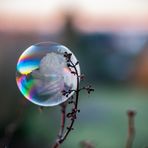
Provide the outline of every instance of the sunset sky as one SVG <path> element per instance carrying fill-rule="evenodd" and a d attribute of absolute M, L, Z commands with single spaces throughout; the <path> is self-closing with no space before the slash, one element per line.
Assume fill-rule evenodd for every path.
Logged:
<path fill-rule="evenodd" d="M 73 23 L 76 28 L 81 31 L 87 32 L 100 31 L 113 31 L 133 29 L 145 31 L 148 31 L 148 1 L 144 0 L 49 0 L 31 0 L 27 1 L 23 0 L 0 0 L 0 30 L 7 31 L 23 31 L 48 32 L 53 33 L 60 30 L 64 26 L 65 20 L 65 15 L 70 14 L 73 16 Z"/>

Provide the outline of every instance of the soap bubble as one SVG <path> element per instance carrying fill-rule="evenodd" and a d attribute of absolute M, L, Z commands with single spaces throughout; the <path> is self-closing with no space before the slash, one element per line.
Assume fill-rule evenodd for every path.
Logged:
<path fill-rule="evenodd" d="M 71 56 L 71 60 L 74 65 L 77 61 L 77 60 L 73 53 L 66 47 L 62 45 L 56 43 L 50 42 L 45 42 L 37 44 L 31 46 L 25 50 L 19 58 L 17 65 L 16 80 L 19 89 L 24 96 L 31 102 L 40 106 L 53 106 L 58 105 L 64 102 L 73 95 L 74 91 L 73 91 L 67 96 L 63 96 L 63 91 L 76 90 L 77 84 L 77 76 L 70 72 L 75 70 L 73 69 L 75 68 L 70 68 L 67 66 L 67 62 L 65 57 L 64 56 L 65 52 L 69 53 L 67 54 L 72 54 Z M 79 63 L 76 67 L 78 74 L 80 74 L 80 70 Z"/>

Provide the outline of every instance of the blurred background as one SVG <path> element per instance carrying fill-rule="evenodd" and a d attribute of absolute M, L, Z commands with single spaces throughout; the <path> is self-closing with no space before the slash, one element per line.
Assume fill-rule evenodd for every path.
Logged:
<path fill-rule="evenodd" d="M 75 130 L 71 132 L 69 136 L 61 148 L 80 148 L 80 141 L 90 140 L 97 148 L 124 148 L 127 137 L 127 117 L 126 113 L 128 109 L 134 109 L 137 113 L 135 121 L 136 131 L 136 137 L 134 143 L 134 148 L 143 148 L 148 146 L 148 114 L 148 47 L 148 0 L 55 0 L 0 0 L 0 94 L 0 148 L 4 148 L 4 143 L 9 144 L 8 148 L 45 148 L 50 147 L 56 138 L 59 126 L 60 116 L 60 106 L 45 108 L 42 113 L 38 111 L 38 107 L 26 100 L 20 93 L 16 85 L 15 79 L 16 65 L 18 59 L 21 53 L 27 48 L 33 44 L 44 41 L 55 41 L 68 47 L 76 56 L 80 62 L 81 72 L 85 74 L 86 80 L 83 85 L 91 83 L 95 89 L 95 92 L 89 95 L 85 92 L 81 93 L 79 107 L 81 111 L 77 120 L 74 126 Z"/>

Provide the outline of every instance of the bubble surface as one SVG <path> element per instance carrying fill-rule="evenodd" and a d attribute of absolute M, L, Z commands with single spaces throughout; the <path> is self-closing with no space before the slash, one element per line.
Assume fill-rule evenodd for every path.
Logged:
<path fill-rule="evenodd" d="M 19 58 L 16 69 L 16 79 L 17 85 L 22 94 L 30 101 L 35 104 L 41 106 L 53 106 L 58 105 L 64 102 L 73 95 L 74 92 L 71 92 L 68 96 L 64 96 L 62 92 L 62 91 L 75 90 L 77 86 L 77 76 L 70 72 L 75 70 L 74 69 L 67 66 L 67 62 L 65 56 L 64 58 L 64 54 L 65 52 L 69 53 L 67 54 L 72 53 L 71 60 L 74 65 L 77 61 L 77 60 L 73 53 L 66 47 L 62 45 L 56 43 L 50 42 L 45 42 L 37 44 L 31 46 L 24 51 Z M 80 73 L 80 69 L 79 64 L 75 66 L 79 75 Z"/>

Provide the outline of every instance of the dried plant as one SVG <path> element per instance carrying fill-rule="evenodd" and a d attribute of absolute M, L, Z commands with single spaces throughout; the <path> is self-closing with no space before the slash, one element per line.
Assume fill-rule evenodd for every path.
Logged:
<path fill-rule="evenodd" d="M 75 92 L 75 96 L 74 96 L 70 99 L 71 100 L 62 104 L 61 105 L 61 123 L 59 133 L 55 143 L 53 146 L 53 148 L 59 148 L 61 144 L 65 141 L 70 132 L 74 129 L 73 127 L 74 123 L 77 118 L 77 113 L 81 112 L 80 111 L 78 108 L 79 96 L 79 94 L 81 90 L 86 90 L 90 95 L 90 91 L 91 92 L 95 90 L 89 85 L 85 87 L 80 88 L 80 79 L 83 80 L 84 80 L 84 75 L 79 75 L 78 71 L 77 70 L 76 65 L 80 63 L 78 61 L 75 63 L 72 62 L 71 57 L 72 54 L 71 53 L 69 54 L 66 52 L 65 51 L 64 57 L 66 58 L 67 64 L 67 65 L 71 71 L 72 75 L 73 73 L 77 78 L 77 85 L 76 90 L 69 90 L 67 91 L 63 90 L 62 92 L 64 96 L 68 97 L 69 94 L 74 91 Z M 66 112 L 66 108 L 68 104 L 71 104 L 72 106 L 71 112 L 67 113 Z M 66 120 L 69 119 L 70 121 L 69 125 L 66 128 L 65 124 L 65 120 Z"/>
<path fill-rule="evenodd" d="M 95 148 L 95 146 L 92 142 L 87 140 L 84 140 L 80 142 L 80 147 L 83 148 Z"/>
<path fill-rule="evenodd" d="M 133 143 L 135 136 L 135 124 L 134 120 L 136 113 L 135 111 L 131 110 L 130 109 L 127 113 L 128 119 L 128 136 L 126 144 L 126 148 L 132 148 L 133 147 Z"/>

